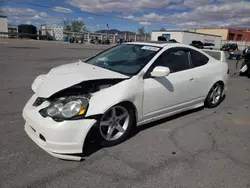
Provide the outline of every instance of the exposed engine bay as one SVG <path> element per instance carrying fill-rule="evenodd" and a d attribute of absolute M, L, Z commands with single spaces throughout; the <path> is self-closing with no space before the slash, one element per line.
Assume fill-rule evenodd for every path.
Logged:
<path fill-rule="evenodd" d="M 48 98 L 37 98 L 37 99 L 33 105 L 34 106 L 38 106 L 43 102 L 47 100 L 47 101 L 52 102 L 58 99 L 58 98 L 72 96 L 83 96 L 88 99 L 90 99 L 92 94 L 99 91 L 110 87 L 126 79 L 102 79 L 100 80 L 95 80 L 85 81 L 62 90 L 54 94 Z"/>
<path fill-rule="evenodd" d="M 124 80 L 125 79 L 102 79 L 100 80 L 95 80 L 85 81 L 70 87 L 60 91 L 54 94 L 47 99 L 49 100 L 53 100 L 62 97 L 72 96 L 83 95 L 87 98 L 90 98 L 92 94 L 99 91 L 112 86 Z"/>

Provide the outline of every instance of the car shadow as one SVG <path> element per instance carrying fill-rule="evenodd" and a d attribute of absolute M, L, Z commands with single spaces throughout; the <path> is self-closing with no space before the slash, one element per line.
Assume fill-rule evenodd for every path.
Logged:
<path fill-rule="evenodd" d="M 165 77 L 162 77 L 158 78 L 154 78 L 155 80 L 165 87 L 168 91 L 173 92 L 174 91 L 174 87 L 172 83 Z"/>
<path fill-rule="evenodd" d="M 183 112 L 178 114 L 167 117 L 153 122 L 136 127 L 132 133 L 124 142 L 135 136 L 141 132 L 148 129 L 152 128 L 156 126 L 179 118 L 185 116 L 201 111 L 207 107 L 202 106 L 204 107 L 201 107 Z M 101 137 L 97 134 L 95 134 L 99 131 L 97 126 L 93 127 L 87 136 L 86 141 L 83 148 L 83 153 L 79 155 L 82 157 L 87 157 L 100 150 L 104 148 L 100 145 Z M 221 100 L 222 103 L 225 100 L 226 96 L 225 94 L 224 96 Z"/>
<path fill-rule="evenodd" d="M 136 128 L 133 134 L 132 133 L 132 137 L 137 135 L 139 133 L 145 130 L 152 128 L 161 124 L 166 123 L 168 122 L 179 118 L 185 116 L 195 113 L 204 109 L 206 107 L 201 107 L 194 109 L 190 110 L 174 115 L 158 120 L 150 123 L 146 124 L 136 127 Z"/>

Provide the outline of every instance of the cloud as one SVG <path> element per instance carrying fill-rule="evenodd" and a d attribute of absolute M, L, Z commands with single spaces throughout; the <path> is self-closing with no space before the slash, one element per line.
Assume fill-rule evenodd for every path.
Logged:
<path fill-rule="evenodd" d="M 126 13 L 127 12 L 137 12 L 146 11 L 150 9 L 171 9 L 180 10 L 194 8 L 201 6 L 208 5 L 214 3 L 219 4 L 224 3 L 228 3 L 244 1 L 245 0 L 136 0 L 138 1 L 130 0 L 66 0 L 67 3 L 82 10 L 82 11 L 95 12 L 113 12 L 113 11 Z"/>
<path fill-rule="evenodd" d="M 158 23 L 163 21 L 165 17 L 163 15 L 159 15 L 155 13 L 148 13 L 150 14 L 145 14 L 139 17 L 135 17 L 132 15 L 126 16 L 121 18 L 126 19 L 137 21 L 142 25 L 151 25 L 153 23 L 158 22 Z"/>
<path fill-rule="evenodd" d="M 177 13 L 171 15 L 165 16 L 165 23 L 172 24 L 170 25 L 175 25 L 178 27 L 234 27 L 244 27 L 249 28 L 250 20 L 249 18 L 250 14 L 250 2 L 246 2 L 243 1 L 239 2 L 235 2 L 220 4 L 213 4 L 204 6 L 200 6 L 196 8 L 189 12 Z"/>
<path fill-rule="evenodd" d="M 187 7 L 188 8 L 193 8 L 201 6 L 207 5 L 213 2 L 213 0 L 184 0 L 183 3 L 183 5 Z"/>
<path fill-rule="evenodd" d="M 52 9 L 53 10 L 57 12 L 68 13 L 72 13 L 73 11 L 71 9 L 63 7 L 57 6 Z"/>
<path fill-rule="evenodd" d="M 41 24 L 50 24 L 55 23 L 60 25 L 62 22 L 62 20 L 55 17 L 53 17 L 49 15 L 45 12 L 40 12 L 33 9 L 27 8 L 20 8 L 6 7 L 0 8 L 8 18 L 10 24 L 21 24 L 23 23 L 34 24 L 38 25 L 38 23 Z"/>
<path fill-rule="evenodd" d="M 167 9 L 172 10 L 183 10 L 188 8 L 186 5 L 182 4 L 175 4 L 168 6 Z"/>
<path fill-rule="evenodd" d="M 44 12 L 39 12 L 32 9 L 26 8 L 22 9 L 24 8 L 14 8 L 8 7 L 4 7 L 0 9 L 3 13 L 9 17 L 13 17 L 17 18 L 21 16 L 22 17 L 34 17 L 32 16 L 40 17 L 40 19 L 46 19 L 47 16 L 48 18 L 48 14 Z"/>
<path fill-rule="evenodd" d="M 189 8 L 188 10 L 180 12 L 180 11 L 170 14 L 164 14 L 160 15 L 155 13 L 145 14 L 141 16 L 137 16 L 131 15 L 125 16 L 122 18 L 137 21 L 140 25 L 160 24 L 165 27 L 174 26 L 172 27 L 183 28 L 214 27 L 218 28 L 219 27 L 248 28 L 250 28 L 250 18 L 249 20 L 250 12 L 250 2 L 243 1 L 235 2 L 235 0 L 232 0 L 228 3 L 216 2 L 216 4 L 211 4 L 211 0 L 201 0 L 209 4 L 205 5 L 198 6 L 194 8 Z M 184 1 L 182 6 L 188 7 L 194 6 L 196 0 L 186 0 L 186 5 L 184 5 L 185 1 Z M 175 4 L 169 7 L 172 8 L 177 8 Z M 193 2 L 194 4 L 190 3 Z"/>
<path fill-rule="evenodd" d="M 123 14 L 112 19 L 118 19 L 120 18 L 134 21 L 141 25 L 151 25 L 156 24 L 160 27 L 168 28 L 169 26 L 173 27 L 182 28 L 214 27 L 250 28 L 250 2 L 242 0 L 153 0 L 136 0 L 138 1 L 130 0 L 65 0 L 67 3 L 84 11 L 97 12 L 101 14 L 105 14 L 105 12 L 118 12 Z M 22 23 L 29 21 L 33 23 L 56 23 L 61 24 L 63 19 L 57 16 L 53 17 L 45 12 L 27 8 L 22 8 L 4 7 L 0 9 L 14 22 L 18 21 Z M 54 10 L 58 12 L 69 13 L 73 13 L 72 9 L 57 6 L 52 8 Z M 90 20 L 94 19 L 91 15 L 88 17 L 75 17 L 79 20 L 87 19 Z M 171 10 L 177 10 L 175 11 L 170 11 Z"/>
<path fill-rule="evenodd" d="M 141 25 L 152 25 L 152 23 L 150 22 L 140 22 Z"/>
<path fill-rule="evenodd" d="M 183 1 L 181 0 L 136 0 L 138 1 L 130 0 L 67 0 L 66 2 L 75 7 L 79 8 L 83 11 L 96 12 L 110 12 L 114 11 L 119 12 L 131 12 L 144 11 L 150 9 L 155 9 L 159 8 L 166 7 L 168 6 L 170 2 L 173 3 L 180 3 Z"/>

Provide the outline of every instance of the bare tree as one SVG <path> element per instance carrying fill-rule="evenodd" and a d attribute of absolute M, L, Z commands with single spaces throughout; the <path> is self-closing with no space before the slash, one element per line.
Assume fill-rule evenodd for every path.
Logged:
<path fill-rule="evenodd" d="M 65 31 L 70 31 L 74 32 L 87 31 L 87 27 L 86 29 L 84 22 L 80 20 L 75 20 L 71 21 L 71 24 L 69 21 L 65 20 L 63 22 Z"/>
<path fill-rule="evenodd" d="M 139 28 L 138 29 L 138 33 L 141 35 L 145 34 L 145 28 L 143 27 Z"/>
<path fill-rule="evenodd" d="M 63 23 L 65 32 L 66 31 L 71 31 L 71 26 L 69 22 L 70 21 L 64 20 Z"/>

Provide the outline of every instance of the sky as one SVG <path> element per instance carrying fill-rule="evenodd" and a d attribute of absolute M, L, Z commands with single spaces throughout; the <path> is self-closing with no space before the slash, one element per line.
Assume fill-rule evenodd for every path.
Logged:
<path fill-rule="evenodd" d="M 131 31 L 136 32 L 140 27 L 144 27 L 146 32 L 150 32 L 153 30 L 159 30 L 160 28 L 175 29 L 214 28 L 222 27 L 227 28 L 237 28 L 241 29 L 245 28 L 250 29 L 250 0 L 5 0 L 0 6 L 1 14 L 7 16 L 9 24 L 14 25 L 18 25 L 24 23 L 32 24 L 38 27 L 42 24 L 53 25 L 59 26 L 63 24 L 63 20 L 82 20 L 90 31 L 94 31 L 102 29 L 107 29 L 107 23 L 110 29 L 117 29 L 123 31 Z"/>

